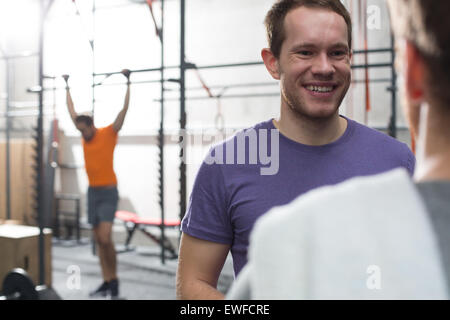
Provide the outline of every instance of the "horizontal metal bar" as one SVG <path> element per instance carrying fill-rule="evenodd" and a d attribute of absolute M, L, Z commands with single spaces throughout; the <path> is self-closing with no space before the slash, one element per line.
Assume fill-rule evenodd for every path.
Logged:
<path fill-rule="evenodd" d="M 209 86 L 209 89 L 222 89 L 245 88 L 253 87 L 274 86 L 279 86 L 278 82 L 265 82 L 261 83 L 249 83 L 239 84 L 221 85 Z M 144 80 L 140 81 L 131 81 L 131 84 L 157 84 L 161 83 L 161 80 Z M 106 83 L 94 84 L 91 86 L 119 86 L 127 84 L 124 82 L 122 83 Z M 381 79 L 370 79 L 370 82 L 389 82 L 392 80 L 387 78 Z M 65 87 L 48 87 L 43 90 L 47 91 L 65 89 Z M 204 90 L 204 87 L 194 87 L 186 88 L 186 91 Z M 354 83 L 361 83 L 366 81 L 362 79 L 363 80 L 357 80 L 351 81 Z M 173 79 L 166 79 L 165 82 L 174 83 Z M 170 89 L 165 91 L 171 91 Z"/>
<path fill-rule="evenodd" d="M 160 67 L 156 68 L 140 69 L 130 70 L 131 73 L 155 72 L 157 71 L 160 72 L 162 68 Z M 91 74 L 95 77 L 98 76 L 108 76 L 117 74 L 121 74 L 122 71 L 114 71 L 112 72 L 95 73 Z M 179 67 L 175 66 L 167 66 L 163 68 L 166 69 L 175 69 Z"/>
<path fill-rule="evenodd" d="M 161 80 L 141 80 L 139 81 L 132 81 L 129 83 L 134 84 L 138 84 L 155 83 L 153 84 L 161 83 Z M 126 82 L 121 82 L 123 83 L 98 83 L 91 85 L 94 86 L 111 86 L 126 85 Z M 165 82 L 173 82 L 171 81 L 166 79 Z"/>
<path fill-rule="evenodd" d="M 187 64 L 188 66 L 186 70 L 193 69 L 203 70 L 204 69 L 227 68 L 235 67 L 256 66 L 265 64 L 259 61 L 257 62 L 250 62 L 229 64 L 207 65 L 201 66 L 197 66 L 193 64 Z M 352 68 L 372 68 L 389 67 L 393 67 L 392 63 L 386 63 L 382 64 L 375 64 L 353 65 Z M 131 73 L 153 72 L 157 71 L 161 72 L 162 68 L 153 68 L 149 69 L 141 69 L 131 70 Z M 93 76 L 105 76 L 117 74 L 121 74 L 121 71 L 113 71 L 115 72 L 103 73 L 93 73 Z M 167 66 L 163 69 L 178 69 L 180 66 Z"/>
<path fill-rule="evenodd" d="M 229 95 L 221 96 L 220 99 L 240 98 L 267 97 L 273 97 L 280 96 L 280 93 L 266 93 L 262 94 L 241 94 Z M 186 97 L 186 100 L 194 101 L 197 100 L 206 100 L 215 99 L 208 96 L 199 96 L 195 97 Z M 165 99 L 165 101 L 179 101 L 179 98 L 167 98 L 169 99 Z M 159 99 L 155 99 L 152 101 L 158 102 L 162 101 Z"/>
<path fill-rule="evenodd" d="M 150 145 L 157 145 L 159 134 L 157 129 L 155 129 L 150 132 L 146 132 L 145 134 L 133 134 L 127 135 L 125 132 L 121 137 L 121 144 L 130 144 L 147 146 Z M 186 128 L 185 134 L 189 135 L 201 135 L 216 130 L 216 128 L 212 122 L 208 125 L 201 128 L 196 127 L 194 128 Z M 165 131 L 165 144 L 175 144 L 179 143 L 179 139 L 174 139 L 174 137 L 179 136 L 180 132 L 179 128 L 167 128 Z M 70 144 L 82 144 L 79 135 L 66 135 L 67 143 Z M 63 168 L 68 169 L 80 169 L 84 168 L 84 164 L 79 164 L 74 163 L 70 164 L 65 164 Z M 245 129 L 245 127 L 232 127 L 230 126 L 225 129 L 236 132 Z M 371 128 L 382 131 L 387 131 L 389 128 L 382 126 L 371 126 Z M 408 132 L 409 128 L 405 126 L 401 126 L 399 130 Z"/>
<path fill-rule="evenodd" d="M 221 85 L 209 86 L 209 89 L 224 89 L 243 88 L 258 87 L 273 86 L 277 86 L 280 84 L 277 82 L 262 82 L 260 83 L 247 83 L 239 84 Z M 142 81 L 132 81 L 131 84 L 152 83 L 157 84 L 161 82 L 161 80 L 144 80 Z M 391 78 L 382 78 L 380 79 L 370 79 L 370 82 L 391 82 Z M 95 86 L 108 86 L 123 85 L 126 83 L 104 83 L 100 84 L 95 84 Z M 192 87 L 186 88 L 186 91 L 197 91 L 204 90 L 205 87 L 199 86 L 197 87 Z M 362 79 L 360 80 L 353 80 L 352 83 L 362 83 L 366 80 Z M 171 79 L 166 79 L 165 82 L 175 82 Z M 178 91 L 178 89 L 172 90 L 168 89 L 165 91 Z"/>
<path fill-rule="evenodd" d="M 369 83 L 391 83 L 392 81 L 392 79 L 388 78 L 381 78 L 379 79 L 369 79 Z M 364 83 L 367 81 L 363 79 L 358 79 L 356 80 L 352 80 L 352 83 Z"/>
<path fill-rule="evenodd" d="M 242 88 L 257 87 L 274 86 L 278 86 L 280 82 L 264 82 L 260 83 L 245 83 L 241 84 L 221 85 L 209 86 L 209 89 L 225 89 Z M 391 78 L 381 78 L 379 79 L 370 79 L 369 82 L 391 82 Z M 192 87 L 186 88 L 186 91 L 197 91 L 204 90 L 204 87 L 199 86 L 197 87 Z M 365 82 L 364 78 L 359 80 L 353 80 L 352 83 L 361 83 Z"/>
<path fill-rule="evenodd" d="M 379 63 L 375 64 L 370 64 L 352 65 L 351 68 L 354 69 L 371 68 L 382 68 L 393 67 L 393 64 L 391 63 Z"/>
<path fill-rule="evenodd" d="M 373 129 L 381 131 L 386 131 L 386 132 L 390 130 L 389 128 L 383 127 L 372 127 Z M 400 126 L 397 126 L 397 130 L 404 131 L 408 131 L 410 130 L 409 127 L 404 126 L 398 127 Z"/>
<path fill-rule="evenodd" d="M 209 89 L 227 89 L 240 88 L 257 87 L 272 86 L 279 85 L 279 83 L 277 82 L 262 82 L 260 83 L 247 83 L 239 84 L 221 85 L 209 86 Z M 204 87 L 200 86 L 196 87 L 192 87 L 186 88 L 187 91 L 204 90 Z"/>
<path fill-rule="evenodd" d="M 210 86 L 209 89 L 222 89 L 245 88 L 256 87 L 273 86 L 277 86 L 280 84 L 277 82 L 263 82 L 261 83 L 248 83 L 240 84 L 220 85 Z M 141 81 L 132 81 L 131 84 L 147 84 L 145 83 L 153 84 L 157 84 L 161 83 L 161 80 L 143 80 Z M 382 78 L 378 79 L 369 79 L 370 83 L 385 83 L 393 81 L 389 78 Z M 115 86 L 124 85 L 127 83 L 102 83 L 91 85 L 94 86 Z M 45 90 L 43 91 L 61 90 L 66 88 L 64 87 L 48 87 L 43 89 Z M 197 91 L 204 90 L 204 88 L 199 86 L 200 87 L 194 87 L 186 88 L 186 91 Z M 361 79 L 353 80 L 352 83 L 363 83 L 367 80 Z M 166 79 L 165 82 L 174 82 L 173 79 Z M 234 96 L 223 96 L 222 98 L 230 97 L 234 98 L 237 96 L 233 95 Z M 166 91 L 178 91 L 178 89 L 172 90 L 167 88 Z M 387 65 L 383 64 L 380 64 L 382 65 L 376 65 L 379 67 Z M 365 65 L 355 67 L 361 68 L 365 67 Z M 241 95 L 240 97 L 245 97 L 245 95 Z M 171 99 L 165 99 L 170 100 Z"/>
<path fill-rule="evenodd" d="M 240 67 L 249 66 L 261 65 L 265 64 L 261 61 L 256 61 L 258 62 L 248 62 L 240 63 L 226 64 L 210 65 L 198 66 L 194 67 L 195 65 L 190 67 L 190 69 L 195 69 L 195 68 L 199 70 L 205 69 L 220 68 Z"/>
<path fill-rule="evenodd" d="M 263 93 L 261 94 L 244 94 L 224 95 L 220 97 L 220 99 L 235 98 L 241 98 L 264 97 L 268 97 L 279 96 L 281 93 Z M 252 84 L 234 85 L 235 87 L 244 87 L 244 85 L 249 87 L 252 86 L 258 86 L 262 85 L 267 86 L 276 85 L 279 83 L 256 83 Z M 390 83 L 392 79 L 388 78 L 381 78 L 377 79 L 369 79 L 369 83 Z M 219 97 L 214 97 L 212 98 L 208 96 L 186 97 L 186 100 L 204 100 L 213 99 Z M 352 80 L 352 83 L 363 83 L 367 80 L 362 79 Z M 221 86 L 209 87 L 212 88 L 233 88 L 233 84 L 229 86 Z M 178 101 L 180 98 L 169 98 L 164 101 Z M 160 99 L 155 99 L 154 102 L 160 102 Z M 188 88 L 187 90 L 193 90 L 193 88 Z M 197 90 L 197 88 L 194 89 Z"/>
<path fill-rule="evenodd" d="M 58 164 L 58 168 L 65 169 L 79 169 L 84 168 L 84 165 L 68 164 Z"/>
<path fill-rule="evenodd" d="M 66 87 L 64 86 L 65 87 L 59 86 L 61 87 L 47 87 L 42 90 L 45 91 L 50 91 L 59 90 L 63 90 L 64 88 L 64 91 Z"/>
<path fill-rule="evenodd" d="M 261 62 L 246 62 L 246 63 L 224 64 L 217 65 L 195 66 L 195 64 L 190 63 L 186 63 L 187 69 L 185 70 L 194 69 L 202 69 L 219 68 L 238 67 L 245 66 L 262 65 L 265 63 Z M 133 73 L 152 72 L 159 71 L 159 72 L 163 69 L 160 66 L 159 68 L 141 69 L 130 70 L 132 74 Z M 94 73 L 93 72 L 93 76 L 107 76 L 121 73 L 121 71 L 112 71 L 114 72 Z M 177 66 L 166 66 L 163 68 L 164 70 L 173 69 L 178 69 L 181 67 Z"/>
<path fill-rule="evenodd" d="M 378 49 L 359 50 L 355 50 L 354 49 L 353 54 L 357 54 L 374 53 L 392 53 L 393 51 L 393 49 L 391 48 L 380 48 Z"/>

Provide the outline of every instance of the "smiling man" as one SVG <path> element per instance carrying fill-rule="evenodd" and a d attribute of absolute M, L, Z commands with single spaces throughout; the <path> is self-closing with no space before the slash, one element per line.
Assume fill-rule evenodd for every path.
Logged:
<path fill-rule="evenodd" d="M 450 46 L 450 2 L 423 0 L 388 0 L 392 29 L 395 36 L 396 68 L 399 75 L 398 85 L 406 118 L 417 142 L 417 164 L 413 181 L 406 170 L 400 169 L 369 177 L 358 177 L 337 185 L 316 189 L 300 197 L 288 205 L 273 209 L 257 222 L 251 236 L 248 262 L 229 291 L 227 298 L 267 300 L 285 299 L 356 300 L 426 300 L 449 299 L 450 285 L 450 165 Z"/>
<path fill-rule="evenodd" d="M 350 17 L 346 14 L 340 15 L 336 12 L 305 6 L 296 8 L 287 14 L 284 21 L 284 27 L 278 32 L 276 22 L 273 26 L 274 30 L 269 36 L 271 43 L 271 48 L 263 49 L 262 56 L 268 70 L 274 79 L 280 80 L 282 98 L 280 119 L 274 123 L 280 131 L 293 140 L 307 145 L 320 146 L 334 141 L 344 134 L 347 128 L 347 120 L 339 116 L 338 110 L 351 82 L 351 36 Z M 282 13 L 274 10 L 273 18 Z M 345 10 L 335 3 L 337 11 Z M 315 1 L 318 5 L 330 1 Z M 271 24 L 269 15 L 266 24 Z M 293 3 L 294 1 L 284 1 Z"/>
<path fill-rule="evenodd" d="M 287 204 L 298 196 L 318 187 L 337 184 L 355 176 L 365 176 L 384 172 L 401 166 L 413 174 L 415 158 L 407 146 L 384 134 L 339 115 L 339 109 L 351 82 L 351 67 L 352 29 L 350 15 L 339 0 L 282 0 L 276 2 L 265 18 L 269 47 L 262 50 L 262 57 L 268 71 L 273 78 L 280 81 L 281 96 L 280 117 L 263 122 L 241 132 L 224 143 L 214 147 L 200 168 L 195 181 L 186 215 L 182 222 L 182 236 L 177 277 L 177 297 L 184 299 L 221 299 L 224 295 L 215 289 L 221 270 L 230 249 L 236 276 L 247 262 L 247 252 L 249 236 L 256 220 L 273 207 Z M 245 163 L 227 161 L 236 156 L 227 146 L 243 136 L 249 140 L 245 152 L 249 159 L 252 151 L 258 154 L 271 154 L 272 159 L 278 158 L 278 169 L 276 173 L 262 176 L 260 168 L 268 164 L 262 161 Z M 209 157 L 217 158 L 220 154 L 227 160 L 219 163 L 209 161 Z M 261 137 L 269 137 L 266 144 L 261 144 Z"/>

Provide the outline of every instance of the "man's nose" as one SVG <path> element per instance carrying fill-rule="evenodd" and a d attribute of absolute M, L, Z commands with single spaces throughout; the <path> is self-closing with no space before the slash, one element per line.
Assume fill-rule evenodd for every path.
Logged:
<path fill-rule="evenodd" d="M 329 77 L 333 75 L 335 71 L 335 69 L 329 58 L 328 54 L 324 53 L 321 53 L 315 57 L 311 70 L 313 74 L 326 77 Z"/>

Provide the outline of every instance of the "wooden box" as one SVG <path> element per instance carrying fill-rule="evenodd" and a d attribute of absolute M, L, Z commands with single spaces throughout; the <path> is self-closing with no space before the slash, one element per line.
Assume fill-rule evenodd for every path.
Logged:
<path fill-rule="evenodd" d="M 30 226 L 4 224 L 0 226 L 0 286 L 2 285 L 4 277 L 14 268 L 23 268 L 29 274 L 35 285 L 39 285 L 39 228 Z M 44 229 L 45 284 L 51 288 L 52 279 L 51 252 L 52 236 L 51 229 Z"/>

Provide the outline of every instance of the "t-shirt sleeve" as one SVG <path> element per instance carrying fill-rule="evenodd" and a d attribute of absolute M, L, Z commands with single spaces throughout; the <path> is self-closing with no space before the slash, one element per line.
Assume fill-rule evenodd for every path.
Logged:
<path fill-rule="evenodd" d="M 413 176 L 414 175 L 415 165 L 416 160 L 414 155 L 411 151 L 408 146 L 406 146 L 407 150 L 407 157 L 406 168 L 411 176 Z"/>
<path fill-rule="evenodd" d="M 181 228 L 182 232 L 194 237 L 204 240 L 225 244 L 231 244 L 233 239 L 232 227 L 228 209 L 228 197 L 221 165 L 217 164 L 209 164 L 204 160 L 197 174 L 191 194 L 186 214 L 182 221 Z"/>
<path fill-rule="evenodd" d="M 111 136 L 116 137 L 118 136 L 118 133 L 114 130 L 113 125 L 113 124 L 108 125 L 110 126 L 105 127 L 105 131 L 106 129 L 107 131 Z"/>

